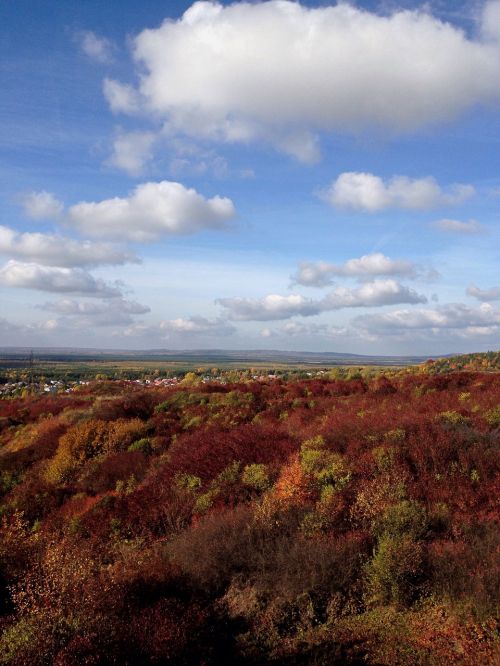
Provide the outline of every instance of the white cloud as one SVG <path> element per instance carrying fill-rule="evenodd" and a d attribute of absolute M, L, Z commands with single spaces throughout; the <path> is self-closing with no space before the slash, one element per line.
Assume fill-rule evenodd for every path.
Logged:
<path fill-rule="evenodd" d="M 6 345 L 18 346 L 22 343 L 26 343 L 26 337 L 35 335 L 38 343 L 41 335 L 52 334 L 58 327 L 58 322 L 52 319 L 44 321 L 25 324 L 20 324 L 12 322 L 0 317 L 0 343 Z"/>
<path fill-rule="evenodd" d="M 294 295 L 284 296 L 271 294 L 260 299 L 244 298 L 221 298 L 216 301 L 226 309 L 231 319 L 243 321 L 266 321 L 286 319 L 296 315 L 307 316 L 315 315 L 322 311 L 318 302 L 300 295 Z"/>
<path fill-rule="evenodd" d="M 484 302 L 488 302 L 494 300 L 500 300 L 500 287 L 493 287 L 489 289 L 483 290 L 477 287 L 478 286 L 470 285 L 466 291 L 467 295 L 471 296 L 479 300 Z"/>
<path fill-rule="evenodd" d="M 263 329 L 260 333 L 262 337 L 278 337 L 283 336 L 297 338 L 309 339 L 314 337 L 335 340 L 347 338 L 351 339 L 359 336 L 353 331 L 346 327 L 341 327 L 325 324 L 294 322 L 287 322 L 277 329 Z"/>
<path fill-rule="evenodd" d="M 176 137 L 172 137 L 167 135 L 167 137 L 163 136 L 163 140 L 168 139 L 168 147 L 171 151 L 173 155 L 169 165 L 170 173 L 177 178 L 181 175 L 190 175 L 210 174 L 219 179 L 224 179 L 230 176 L 246 179 L 255 178 L 254 170 L 247 168 L 232 170 L 226 159 L 211 148 L 197 143 L 190 139 Z"/>
<path fill-rule="evenodd" d="M 124 335 L 131 337 L 151 337 L 163 340 L 172 339 L 177 339 L 181 341 L 186 337 L 224 337 L 232 335 L 236 332 L 236 328 L 224 318 L 209 319 L 199 316 L 192 316 L 188 318 L 180 318 L 162 321 L 157 324 L 135 324 L 124 331 Z"/>
<path fill-rule="evenodd" d="M 150 242 L 164 235 L 176 235 L 190 234 L 207 229 L 224 229 L 236 213 L 231 199 L 216 196 L 208 200 L 193 189 L 188 189 L 178 182 L 163 181 L 145 183 L 137 186 L 127 198 L 116 197 L 98 202 L 81 202 L 68 209 L 68 221 L 82 232 L 95 237 L 106 237 L 139 242 Z"/>
<path fill-rule="evenodd" d="M 36 220 L 57 220 L 62 215 L 64 208 L 63 204 L 53 194 L 46 191 L 32 192 L 22 197 L 22 202 L 25 213 L 29 218 Z"/>
<path fill-rule="evenodd" d="M 497 42 L 500 40 L 500 2 L 487 2 L 484 8 L 482 25 L 482 29 L 485 39 Z"/>
<path fill-rule="evenodd" d="M 459 303 L 451 303 L 432 309 L 402 309 L 383 313 L 362 315 L 354 318 L 344 327 L 321 323 L 287 322 L 278 328 L 261 330 L 263 337 L 281 338 L 290 337 L 308 341 L 314 338 L 346 343 L 352 347 L 354 341 L 374 344 L 390 339 L 392 343 L 401 342 L 410 350 L 402 353 L 422 353 L 416 349 L 427 349 L 430 341 L 442 343 L 444 350 L 450 352 L 457 341 L 466 340 L 471 344 L 496 344 L 500 330 L 500 308 L 495 308 L 488 304 L 482 304 L 478 309 Z M 365 348 L 361 353 L 368 353 Z M 394 349 L 391 353 L 397 353 Z"/>
<path fill-rule="evenodd" d="M 325 287 L 333 284 L 333 276 L 335 273 L 331 270 L 336 266 L 333 264 L 321 261 L 316 263 L 308 262 L 300 262 L 297 272 L 291 276 L 291 285 L 299 284 L 304 286 L 317 287 Z"/>
<path fill-rule="evenodd" d="M 452 303 L 433 309 L 417 309 L 413 310 L 403 309 L 381 314 L 372 314 L 362 315 L 356 318 L 352 322 L 354 326 L 360 326 L 368 330 L 379 334 L 396 333 L 403 331 L 423 330 L 430 331 L 445 329 L 455 329 L 463 331 L 467 334 L 476 335 L 480 330 L 489 334 L 494 330 L 500 329 L 500 309 L 485 303 L 476 308 L 460 303 Z"/>
<path fill-rule="evenodd" d="M 223 318 L 209 319 L 199 316 L 193 316 L 188 318 L 179 318 L 161 322 L 160 326 L 161 330 L 168 334 L 173 333 L 191 335 L 205 334 L 218 336 L 221 335 L 231 335 L 235 332 L 235 328 Z"/>
<path fill-rule="evenodd" d="M 342 265 L 324 262 L 301 262 L 296 273 L 291 276 L 292 284 L 300 284 L 304 286 L 321 287 L 332 285 L 334 276 L 343 277 L 371 278 L 377 276 L 397 275 L 401 276 L 412 277 L 416 276 L 416 267 L 414 263 L 406 260 L 394 260 L 378 252 L 348 260 Z"/>
<path fill-rule="evenodd" d="M 321 158 L 321 154 L 318 137 L 308 130 L 300 131 L 296 130 L 285 134 L 268 137 L 269 136 L 264 134 L 262 138 L 267 138 L 273 144 L 275 148 L 293 157 L 302 163 L 311 165 L 317 163 Z"/>
<path fill-rule="evenodd" d="M 353 289 L 342 287 L 338 287 L 326 294 L 322 299 L 316 300 L 297 295 L 282 296 L 278 295 L 268 295 L 261 299 L 243 298 L 222 298 L 215 301 L 226 309 L 230 319 L 244 321 L 267 321 L 287 319 L 297 315 L 302 316 L 311 316 L 330 311 L 346 308 L 390 305 L 404 303 L 423 303 L 428 300 L 422 295 L 394 280 L 388 279 L 364 283 L 360 287 Z"/>
<path fill-rule="evenodd" d="M 137 131 L 133 132 L 120 132 L 113 141 L 113 152 L 107 163 L 109 165 L 125 171 L 127 173 L 132 176 L 139 176 L 143 171 L 145 164 L 152 159 L 153 155 L 152 149 L 156 138 L 154 133 L 145 131 Z"/>
<path fill-rule="evenodd" d="M 0 225 L 0 254 L 6 254 L 14 258 L 46 265 L 69 267 L 107 265 L 121 265 L 132 262 L 139 263 L 139 259 L 130 252 L 116 247 L 110 244 L 87 241 L 78 241 L 58 235 L 31 232 L 19 233 L 7 227 Z"/>
<path fill-rule="evenodd" d="M 197 175 L 211 173 L 216 178 L 222 179 L 227 177 L 230 173 L 229 166 L 226 159 L 217 155 L 211 155 L 207 153 L 199 156 L 199 158 L 182 157 L 178 155 L 171 160 L 169 166 L 171 174 L 176 177 L 182 174 Z M 246 176 L 241 173 L 234 174 L 244 178 Z"/>
<path fill-rule="evenodd" d="M 392 279 L 386 279 L 363 283 L 359 288 L 351 289 L 343 287 L 338 287 L 326 295 L 321 301 L 323 310 L 331 310 L 351 307 L 378 306 L 391 305 L 401 303 L 424 303 L 427 301 L 426 297 Z"/>
<path fill-rule="evenodd" d="M 104 95 L 107 100 L 112 112 L 116 113 L 135 114 L 139 112 L 140 106 L 140 99 L 138 93 L 132 86 L 125 84 L 106 78 L 103 83 L 103 91 Z"/>
<path fill-rule="evenodd" d="M 21 329 L 19 325 L 9 321 L 2 317 L 0 317 L 0 333 L 2 336 L 14 333 L 19 333 Z"/>
<path fill-rule="evenodd" d="M 95 278 L 86 271 L 80 268 L 73 268 L 45 266 L 34 263 L 26 263 L 10 260 L 0 269 L 0 286 L 31 289 L 50 292 L 73 293 L 104 298 L 114 298 L 122 295 L 119 287 L 106 284 L 103 280 Z"/>
<path fill-rule="evenodd" d="M 432 226 L 441 231 L 449 233 L 453 233 L 467 235 L 472 235 L 484 233 L 486 227 L 475 220 L 470 220 L 467 222 L 451 219 L 442 219 L 433 223 Z"/>
<path fill-rule="evenodd" d="M 325 192 L 319 195 L 332 206 L 372 212 L 393 208 L 398 209 L 423 210 L 443 206 L 459 204 L 474 194 L 475 190 L 471 185 L 456 184 L 444 191 L 432 176 L 419 179 L 412 179 L 405 176 L 395 176 L 387 181 L 370 173 L 350 172 L 345 172 L 338 177 Z"/>
<path fill-rule="evenodd" d="M 130 301 L 122 298 L 115 298 L 99 302 L 83 301 L 79 301 L 71 299 L 64 299 L 54 302 L 47 302 L 38 308 L 80 321 L 78 325 L 82 327 L 122 325 L 129 325 L 133 324 L 133 315 L 140 315 L 150 312 L 150 308 L 134 301 Z"/>
<path fill-rule="evenodd" d="M 318 159 L 315 132 L 355 132 L 375 126 L 394 131 L 412 131 L 432 123 L 451 119 L 477 104 L 496 102 L 500 97 L 500 35 L 496 23 L 499 1 L 486 3 L 482 33 L 472 40 L 458 27 L 447 24 L 423 10 L 397 10 L 389 17 L 365 11 L 343 2 L 333 6 L 311 8 L 283 0 L 256 3 L 240 2 L 226 6 L 212 2 L 195 2 L 178 21 L 165 20 L 159 28 L 143 30 L 133 41 L 133 54 L 140 76 L 138 90 L 108 79 L 104 91 L 113 111 L 129 113 L 143 112 L 164 120 L 173 132 L 231 142 L 266 141 L 306 162 Z"/>
<path fill-rule="evenodd" d="M 113 61 L 113 56 L 114 46 L 110 40 L 104 37 L 100 37 L 91 31 L 82 31 L 76 35 L 77 40 L 83 53 L 91 59 L 102 64 L 107 64 Z"/>
<path fill-rule="evenodd" d="M 84 316 L 101 314 L 110 310 L 110 308 L 118 308 L 129 314 L 144 314 L 150 312 L 150 308 L 133 301 L 129 301 L 122 298 L 99 302 L 83 301 L 78 301 L 71 299 L 64 299 L 53 302 L 48 302 L 40 306 L 41 309 L 58 313 L 64 315 L 82 315 Z"/>

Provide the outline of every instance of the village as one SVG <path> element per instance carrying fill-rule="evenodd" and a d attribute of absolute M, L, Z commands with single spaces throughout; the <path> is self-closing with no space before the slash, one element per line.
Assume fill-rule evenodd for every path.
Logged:
<path fill-rule="evenodd" d="M 72 393 L 84 386 L 88 386 L 93 381 L 116 381 L 126 385 L 132 385 L 147 388 L 172 387 L 182 383 L 190 385 L 200 383 L 217 383 L 224 384 L 242 380 L 267 381 L 279 378 L 277 373 L 254 374 L 241 376 L 241 373 L 236 376 L 234 372 L 222 372 L 218 374 L 206 374 L 202 375 L 190 372 L 168 377 L 115 378 L 104 375 L 96 375 L 95 379 L 84 379 L 70 380 L 62 379 L 40 380 L 31 380 L 27 378 L 13 380 L 0 383 L 0 398 L 7 398 L 39 394 L 51 394 Z M 307 372 L 308 377 L 324 375 L 326 370 Z"/>

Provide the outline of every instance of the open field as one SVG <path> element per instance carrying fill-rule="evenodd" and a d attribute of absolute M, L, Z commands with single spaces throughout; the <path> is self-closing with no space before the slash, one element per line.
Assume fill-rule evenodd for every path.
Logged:
<path fill-rule="evenodd" d="M 253 369 L 257 373 L 320 370 L 318 369 L 362 367 L 366 368 L 403 367 L 425 361 L 425 357 L 378 357 L 347 354 L 268 351 L 226 351 L 220 350 L 164 351 L 122 351 L 39 349 L 33 350 L 33 358 L 30 362 L 31 349 L 0 348 L 0 379 L 11 371 L 21 371 L 30 369 L 30 363 L 33 371 L 37 376 L 58 379 L 86 379 L 101 375 L 111 378 L 136 378 L 142 375 L 155 372 L 161 376 L 180 375 L 193 371 L 204 370 L 236 371 Z"/>

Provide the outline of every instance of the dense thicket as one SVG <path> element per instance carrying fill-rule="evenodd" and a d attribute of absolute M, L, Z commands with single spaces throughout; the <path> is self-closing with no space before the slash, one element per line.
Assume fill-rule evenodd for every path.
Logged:
<path fill-rule="evenodd" d="M 115 382 L 100 382 L 72 394 L 0 400 L 0 663 L 17 665 L 146 664 L 494 664 L 499 657 L 496 640 L 499 567 L 498 498 L 498 447 L 500 435 L 500 374 L 475 372 L 432 374 L 423 372 L 348 381 L 323 379 L 183 385 L 170 389 L 138 389 Z"/>

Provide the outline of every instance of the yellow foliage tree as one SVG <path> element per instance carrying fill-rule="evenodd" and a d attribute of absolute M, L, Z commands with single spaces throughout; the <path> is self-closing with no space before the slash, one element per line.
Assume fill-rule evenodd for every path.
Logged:
<path fill-rule="evenodd" d="M 111 422 L 95 419 L 90 419 L 77 423 L 72 427 L 60 438 L 58 448 L 54 457 L 47 466 L 45 476 L 46 480 L 52 483 L 57 483 L 66 481 L 73 471 L 82 466 L 86 461 L 109 453 L 127 449 L 130 445 L 145 434 L 145 424 L 138 419 L 127 420 L 121 419 Z"/>

